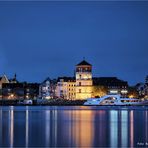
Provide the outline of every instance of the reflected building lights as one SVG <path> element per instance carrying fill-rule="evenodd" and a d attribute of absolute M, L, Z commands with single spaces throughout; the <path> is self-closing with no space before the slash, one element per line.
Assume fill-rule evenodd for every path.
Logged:
<path fill-rule="evenodd" d="M 53 143 L 54 141 L 53 146 L 55 146 L 56 148 L 57 144 L 57 121 L 58 123 L 57 118 L 57 111 L 55 108 L 52 112 L 53 117 L 52 120 L 52 125 L 53 129 L 52 134 L 53 134 L 52 137 L 54 138 Z"/>
<path fill-rule="evenodd" d="M 29 114 L 28 107 L 26 107 L 26 126 L 25 124 L 26 129 L 25 134 L 26 134 L 25 139 L 26 143 L 26 147 L 28 147 L 28 144 L 29 140 L 28 142 L 29 138 Z"/>
<path fill-rule="evenodd" d="M 46 147 L 50 147 L 49 146 L 50 142 L 49 144 L 50 140 L 50 110 L 46 110 L 45 113 L 45 139 Z"/>
<path fill-rule="evenodd" d="M 134 147 L 134 122 L 133 111 L 130 111 L 130 146 L 133 147 Z"/>
<path fill-rule="evenodd" d="M 145 114 L 145 125 L 146 129 L 144 130 L 146 130 L 145 135 L 146 133 L 145 137 L 145 141 L 147 142 L 148 145 L 148 113 L 147 115 L 148 111 L 146 111 Z"/>
<path fill-rule="evenodd" d="M 3 121 L 2 114 L 2 109 L 0 109 L 0 145 L 2 145 L 2 141 L 3 143 L 2 138 L 3 129 L 2 126 Z"/>
<path fill-rule="evenodd" d="M 10 117 L 9 115 L 10 119 L 9 117 L 10 121 L 10 126 L 9 124 L 10 130 L 9 128 L 10 132 L 10 147 L 13 147 L 13 144 L 14 140 L 13 142 L 14 136 L 14 110 L 12 106 L 10 111 L 9 112 Z"/>
<path fill-rule="evenodd" d="M 106 137 L 106 129 L 107 131 L 106 127 L 107 129 L 106 125 L 107 127 L 106 122 L 104 122 L 106 118 L 107 114 L 104 110 L 100 110 L 96 113 L 96 117 L 94 118 L 97 118 L 98 122 L 94 123 L 96 124 L 95 127 L 97 130 L 97 132 L 95 129 L 95 133 L 97 137 L 98 135 L 98 142 L 100 146 L 104 147 L 106 142 L 105 143 Z M 104 128 L 105 125 L 106 128 Z"/>
<path fill-rule="evenodd" d="M 74 119 L 78 120 L 77 121 L 73 123 L 73 127 L 71 128 L 73 128 L 72 132 L 73 130 L 72 137 L 76 140 L 74 140 L 77 148 L 78 147 L 91 147 L 93 143 L 94 130 L 93 125 L 94 118 L 93 117 L 92 111 L 88 111 L 82 110 L 80 111 L 75 111 L 74 115 Z"/>
<path fill-rule="evenodd" d="M 123 147 L 127 147 L 127 143 L 128 144 L 127 142 L 128 138 L 127 140 L 128 132 L 128 115 L 127 111 L 121 111 L 121 146 Z"/>
<path fill-rule="evenodd" d="M 59 107 L 50 107 L 40 111 L 39 112 L 37 106 L 37 111 L 31 107 L 11 107 L 7 106 L 7 107 L 0 108 L 0 147 L 19 147 L 17 146 L 28 147 L 36 146 L 45 147 L 137 147 L 137 141 L 147 141 L 148 137 L 148 114 L 147 107 L 139 108 L 141 107 L 135 107 L 120 109 L 113 110 L 109 108 L 104 110 L 98 109 L 90 109 L 93 107 L 88 107 L 75 109 L 71 109 L 63 107 L 57 108 Z"/>
<path fill-rule="evenodd" d="M 110 111 L 110 141 L 111 147 L 117 147 L 118 145 L 118 112 L 113 110 L 114 111 Z"/>

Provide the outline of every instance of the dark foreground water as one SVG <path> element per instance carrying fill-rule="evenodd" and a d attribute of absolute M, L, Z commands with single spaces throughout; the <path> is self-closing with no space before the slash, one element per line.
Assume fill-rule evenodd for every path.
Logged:
<path fill-rule="evenodd" d="M 14 106 L 5 106 L 0 108 L 0 147 L 36 147 L 100 147 L 148 147 L 148 107 L 118 107 L 82 107 L 65 106 L 58 107 L 38 106 Z"/>

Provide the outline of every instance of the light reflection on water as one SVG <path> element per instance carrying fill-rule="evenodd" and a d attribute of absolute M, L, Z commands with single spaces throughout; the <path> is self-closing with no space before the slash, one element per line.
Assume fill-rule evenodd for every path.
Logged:
<path fill-rule="evenodd" d="M 48 107 L 44 106 L 40 107 L 33 106 L 29 106 L 15 107 L 12 106 L 8 107 L 0 107 L 0 147 L 34 147 L 38 146 L 41 147 L 104 147 L 135 147 L 139 146 L 138 143 L 144 143 L 144 147 L 148 141 L 148 107 L 135 107 L 134 109 L 131 107 L 122 108 L 120 109 L 116 107 L 109 108 L 105 107 L 104 108 L 94 107 Z"/>

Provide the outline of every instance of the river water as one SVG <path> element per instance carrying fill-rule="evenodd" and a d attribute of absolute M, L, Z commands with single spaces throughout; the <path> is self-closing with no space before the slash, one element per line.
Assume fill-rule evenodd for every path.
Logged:
<path fill-rule="evenodd" d="M 92 107 L 84 106 L 0 106 L 0 147 L 148 147 L 148 106 L 126 107 L 119 107 L 105 106 L 107 107 L 99 106 Z"/>

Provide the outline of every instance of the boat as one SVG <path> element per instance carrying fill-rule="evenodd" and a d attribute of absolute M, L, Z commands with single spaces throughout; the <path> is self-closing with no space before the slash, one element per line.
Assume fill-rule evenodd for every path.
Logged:
<path fill-rule="evenodd" d="M 89 106 L 96 105 L 148 105 L 148 100 L 143 100 L 135 98 L 124 98 L 120 96 L 122 95 L 114 95 L 110 94 L 112 95 L 106 95 L 100 98 L 88 98 L 86 102 L 83 104 L 88 106 L 91 105 Z"/>
<path fill-rule="evenodd" d="M 26 100 L 21 100 L 16 104 L 21 105 L 32 105 L 33 104 L 33 100 L 29 99 L 24 99 Z"/>

